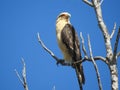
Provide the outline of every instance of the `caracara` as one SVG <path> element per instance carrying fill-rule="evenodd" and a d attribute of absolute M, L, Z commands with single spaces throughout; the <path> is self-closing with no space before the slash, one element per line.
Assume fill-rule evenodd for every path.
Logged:
<path fill-rule="evenodd" d="M 80 87 L 81 90 L 82 90 L 82 84 L 86 83 L 85 82 L 85 80 L 83 70 L 82 64 L 78 64 L 80 63 L 72 64 L 75 62 L 82 59 L 80 49 L 80 45 L 79 41 L 78 36 L 74 28 L 70 22 L 70 17 L 71 15 L 67 12 L 62 12 L 64 13 L 60 13 L 57 18 L 56 23 L 56 31 L 57 39 L 59 47 L 63 54 L 65 62 L 71 64 L 75 69 L 78 80 Z"/>

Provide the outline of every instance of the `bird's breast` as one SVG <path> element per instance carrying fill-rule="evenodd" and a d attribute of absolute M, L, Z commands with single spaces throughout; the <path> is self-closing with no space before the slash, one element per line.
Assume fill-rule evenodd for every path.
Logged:
<path fill-rule="evenodd" d="M 61 33 L 57 33 L 57 39 L 59 47 L 62 52 L 64 56 L 64 58 L 67 63 L 71 63 L 72 62 L 72 58 L 68 51 L 68 50 L 65 45 L 62 41 L 61 37 Z"/>
<path fill-rule="evenodd" d="M 62 20 L 60 21 L 56 24 L 56 29 L 57 39 L 59 47 L 61 50 L 64 56 L 65 61 L 69 63 L 71 63 L 72 59 L 70 54 L 69 53 L 67 48 L 63 42 L 61 37 L 61 33 L 64 27 L 68 22 L 67 22 L 63 20 L 62 22 Z"/>

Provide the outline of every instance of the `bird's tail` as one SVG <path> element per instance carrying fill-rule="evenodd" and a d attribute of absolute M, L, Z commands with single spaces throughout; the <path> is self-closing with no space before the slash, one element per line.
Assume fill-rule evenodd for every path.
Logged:
<path fill-rule="evenodd" d="M 82 65 L 76 65 L 75 68 L 76 73 L 78 81 L 80 88 L 80 90 L 83 90 L 82 86 L 85 82 L 85 77 L 84 76 L 83 69 Z"/>

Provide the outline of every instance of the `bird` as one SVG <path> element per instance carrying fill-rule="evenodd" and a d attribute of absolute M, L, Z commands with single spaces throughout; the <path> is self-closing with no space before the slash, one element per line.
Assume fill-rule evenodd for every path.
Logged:
<path fill-rule="evenodd" d="M 68 63 L 72 65 L 76 72 L 77 77 L 79 85 L 81 90 L 83 89 L 82 86 L 84 83 L 85 85 L 85 79 L 83 69 L 82 63 L 78 63 L 74 64 L 73 63 L 82 59 L 82 58 L 80 50 L 80 44 L 79 39 L 74 27 L 73 26 L 70 22 L 70 20 L 71 14 L 67 12 L 63 12 L 61 13 L 57 16 L 56 23 L 56 33 L 58 45 L 64 57 L 65 63 Z"/>

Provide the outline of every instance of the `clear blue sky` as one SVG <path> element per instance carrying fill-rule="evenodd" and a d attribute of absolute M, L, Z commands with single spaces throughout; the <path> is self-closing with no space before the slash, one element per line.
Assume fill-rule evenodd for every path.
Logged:
<path fill-rule="evenodd" d="M 21 56 L 25 59 L 27 71 L 27 78 L 29 90 L 52 90 L 55 85 L 56 90 L 79 90 L 78 84 L 74 70 L 70 67 L 57 66 L 55 60 L 46 52 L 43 49 L 39 44 L 37 40 L 37 32 L 39 32 L 42 39 L 48 48 L 52 50 L 58 58 L 62 58 L 62 55 L 58 47 L 56 39 L 55 30 L 55 23 L 57 15 L 61 12 L 66 11 L 71 13 L 71 22 L 74 26 L 77 32 L 82 32 L 85 38 L 86 48 L 87 46 L 87 34 L 90 34 L 92 47 L 93 51 L 93 55 L 100 55 L 105 56 L 105 52 L 104 41 L 100 30 L 99 30 L 95 15 L 93 8 L 90 7 L 84 3 L 80 0 L 32 0 L 34 1 L 28 0 L 0 0 L 0 90 L 24 90 L 16 75 L 13 69 L 17 69 L 20 73 L 22 70 Z M 103 16 L 110 33 L 111 33 L 113 26 L 114 22 L 118 23 L 117 24 L 117 31 L 120 24 L 120 0 L 104 0 L 102 6 L 103 12 Z M 85 85 L 83 86 L 84 90 L 98 90 L 98 88 L 95 71 L 91 62 L 85 62 L 83 64 L 86 81 Z M 98 69 L 99 67 L 100 75 L 102 80 L 103 90 L 110 90 L 110 80 L 108 68 L 103 62 L 97 60 Z M 118 62 L 119 74 L 120 72 L 120 59 Z M 114 44 L 115 36 L 112 40 L 112 45 Z M 119 44 L 119 51 L 120 49 L 120 42 Z M 120 79 L 120 74 L 119 77 Z"/>

